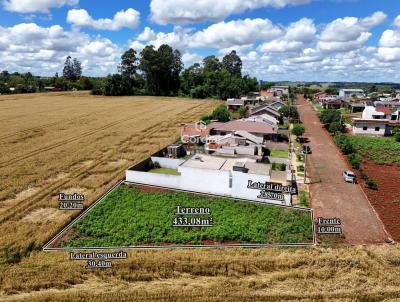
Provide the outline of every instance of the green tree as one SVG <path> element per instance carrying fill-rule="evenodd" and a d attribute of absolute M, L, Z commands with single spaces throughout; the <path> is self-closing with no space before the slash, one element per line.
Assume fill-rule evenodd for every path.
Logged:
<path fill-rule="evenodd" d="M 240 57 L 237 54 L 235 50 L 228 54 L 223 57 L 222 63 L 223 69 L 227 70 L 230 74 L 230 75 L 237 76 L 241 76 L 242 65 L 242 61 Z"/>
<path fill-rule="evenodd" d="M 68 80 L 72 81 L 76 81 L 77 80 L 81 77 L 82 73 L 82 69 L 81 62 L 75 58 L 73 60 L 71 56 L 68 56 L 64 64 L 63 73 L 63 77 Z"/>
<path fill-rule="evenodd" d="M 261 86 L 261 89 L 266 90 L 270 89 L 274 84 L 270 82 L 263 82 Z"/>
<path fill-rule="evenodd" d="M 68 56 L 64 64 L 63 73 L 63 77 L 68 80 L 72 80 L 75 78 L 73 66 L 72 57 L 70 56 Z"/>
<path fill-rule="evenodd" d="M 279 112 L 280 114 L 285 117 L 290 118 L 294 120 L 298 120 L 299 119 L 299 115 L 296 107 L 288 104 L 284 106 L 279 110 Z"/>
<path fill-rule="evenodd" d="M 124 76 L 126 76 L 130 78 L 134 78 L 136 75 L 137 70 L 138 66 L 138 59 L 136 55 L 136 51 L 131 48 L 125 52 L 121 57 L 121 63 L 118 67 L 119 72 Z"/>
<path fill-rule="evenodd" d="M 292 130 L 292 134 L 296 136 L 300 137 L 304 134 L 305 130 L 305 128 L 303 124 L 294 124 Z"/>
<path fill-rule="evenodd" d="M 105 79 L 103 94 L 107 96 L 121 96 L 134 95 L 135 93 L 135 88 L 133 84 L 131 79 L 125 76 L 123 76 L 119 74 L 115 74 L 107 77 L 106 81 Z"/>
<path fill-rule="evenodd" d="M 221 104 L 214 110 L 212 114 L 212 118 L 217 120 L 220 122 L 226 122 L 230 120 L 230 114 L 225 105 L 223 104 Z"/>
<path fill-rule="evenodd" d="M 247 111 L 245 107 L 240 107 L 242 108 L 239 108 L 238 112 L 240 116 L 240 118 L 242 118 L 246 117 L 246 115 Z"/>
<path fill-rule="evenodd" d="M 400 142 L 400 128 L 396 128 L 394 129 L 393 129 L 392 133 L 394 137 L 397 142 Z"/>
<path fill-rule="evenodd" d="M 142 50 L 139 67 L 144 75 L 146 83 L 146 89 L 148 93 L 156 95 L 175 95 L 179 89 L 180 83 L 180 78 L 179 76 L 183 66 L 181 59 L 181 53 L 177 50 L 173 50 L 170 46 L 163 44 L 156 51 L 153 46 L 147 46 Z"/>
<path fill-rule="evenodd" d="M 81 63 L 78 59 L 74 58 L 73 61 L 73 78 L 75 81 L 79 79 L 82 75 L 82 67 Z"/>
<path fill-rule="evenodd" d="M 341 119 L 341 114 L 338 110 L 332 109 L 326 109 L 328 110 L 323 110 L 320 116 L 320 119 L 322 123 L 326 126 L 329 125 L 334 122 L 340 123 Z"/>
<path fill-rule="evenodd" d="M 216 56 L 212 55 L 210 56 L 208 56 L 203 59 L 203 66 L 204 72 L 216 72 L 221 70 L 222 69 L 222 65 L 218 58 Z"/>

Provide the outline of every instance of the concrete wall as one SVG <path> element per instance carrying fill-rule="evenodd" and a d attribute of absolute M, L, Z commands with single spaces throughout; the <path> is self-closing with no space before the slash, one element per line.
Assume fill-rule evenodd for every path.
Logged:
<path fill-rule="evenodd" d="M 261 202 L 277 204 L 282 205 L 291 205 L 291 198 L 290 194 L 285 194 L 285 200 L 284 202 L 276 200 L 259 198 L 260 190 L 247 188 L 248 182 L 250 179 L 254 182 L 260 182 L 264 183 L 266 182 L 270 182 L 270 177 L 262 175 L 257 175 L 245 173 L 233 171 L 232 174 L 233 178 L 232 195 L 234 197 L 246 199 L 256 200 Z"/>
<path fill-rule="evenodd" d="M 152 156 L 151 159 L 153 163 L 158 162 L 162 168 L 166 168 L 177 169 L 179 165 L 181 165 L 184 161 L 185 160 L 169 158 L 162 157 L 158 157 Z"/>
<path fill-rule="evenodd" d="M 246 199 L 255 200 L 267 203 L 282 204 L 290 205 L 290 195 L 285 195 L 285 202 L 275 200 L 259 198 L 260 190 L 246 188 L 249 180 L 256 182 L 270 182 L 269 176 L 244 173 L 236 171 L 228 171 L 201 169 L 179 166 L 178 171 L 182 174 L 180 176 L 153 173 L 131 170 L 126 170 L 126 180 L 130 182 L 146 184 L 204 193 L 229 196 Z M 230 175 L 232 175 L 232 187 L 230 187 Z"/>
<path fill-rule="evenodd" d="M 229 186 L 229 178 L 230 172 L 228 171 L 213 170 L 203 169 L 199 169 L 188 167 L 184 167 L 182 166 L 177 169 L 182 175 L 180 184 L 182 189 L 187 190 L 200 192 L 213 194 L 230 195 L 231 189 Z"/>
<path fill-rule="evenodd" d="M 386 133 L 386 126 L 381 124 L 375 124 L 358 122 L 356 126 L 355 124 L 353 127 L 353 133 L 355 134 L 362 135 L 379 136 L 383 136 L 388 133 Z M 379 131 L 375 131 L 375 127 L 379 127 L 380 129 Z M 363 130 L 364 125 L 366 128 L 367 126 L 367 130 Z"/>
<path fill-rule="evenodd" d="M 267 157 L 270 163 L 286 164 L 287 168 L 289 166 L 290 162 L 288 159 L 273 157 L 267 156 L 269 157 Z"/>
<path fill-rule="evenodd" d="M 128 170 L 126 172 L 126 181 L 132 182 L 152 185 L 157 186 L 167 187 L 179 189 L 180 185 L 181 176 L 152 173 L 138 171 Z"/>

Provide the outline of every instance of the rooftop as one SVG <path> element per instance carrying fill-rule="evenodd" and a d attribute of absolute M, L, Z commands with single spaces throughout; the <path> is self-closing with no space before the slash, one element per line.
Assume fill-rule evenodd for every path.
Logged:
<path fill-rule="evenodd" d="M 185 167 L 202 169 L 215 170 L 228 171 L 232 171 L 234 166 L 243 166 L 247 169 L 249 174 L 265 175 L 269 176 L 271 172 L 271 165 L 269 164 L 257 163 L 255 159 L 245 158 L 229 158 L 209 155 L 203 154 L 199 154 L 194 156 L 180 166 Z"/>
<path fill-rule="evenodd" d="M 235 120 L 224 123 L 218 122 L 217 121 L 207 126 L 210 128 L 219 131 L 229 131 L 233 132 L 243 130 L 241 131 L 246 131 L 250 133 L 257 133 L 266 134 L 277 133 L 278 128 L 269 124 L 262 122 L 251 121 L 245 120 Z"/>

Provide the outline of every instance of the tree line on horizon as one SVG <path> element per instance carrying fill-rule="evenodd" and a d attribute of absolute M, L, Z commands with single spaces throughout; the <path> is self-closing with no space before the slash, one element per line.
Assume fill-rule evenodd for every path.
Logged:
<path fill-rule="evenodd" d="M 91 90 L 93 95 L 117 96 L 140 95 L 169 96 L 179 96 L 197 98 L 208 98 L 225 99 L 245 95 L 250 92 L 259 90 L 258 80 L 247 75 L 242 76 L 242 60 L 235 50 L 224 56 L 222 60 L 213 55 L 205 57 L 201 64 L 196 63 L 185 69 L 182 60 L 181 53 L 166 44 L 156 48 L 152 45 L 147 46 L 139 53 L 132 48 L 126 51 L 121 57 L 121 61 L 118 67 L 118 73 L 109 75 L 105 77 L 88 77 L 82 76 L 82 64 L 78 59 L 68 56 L 64 63 L 62 77 L 57 73 L 52 77 L 41 77 L 35 76 L 30 73 L 10 73 L 6 70 L 0 73 L 0 94 L 15 93 L 25 93 L 46 91 L 45 87 L 63 91 L 72 90 Z"/>
<path fill-rule="evenodd" d="M 121 62 L 118 68 L 119 74 L 110 75 L 97 86 L 93 89 L 92 93 L 112 96 L 125 95 L 183 96 L 195 98 L 211 98 L 226 99 L 232 97 L 238 97 L 253 91 L 258 91 L 259 88 L 257 79 L 247 76 L 242 76 L 242 61 L 235 50 L 224 56 L 221 62 L 216 56 L 208 56 L 203 59 L 202 64 L 197 63 L 184 70 L 180 52 L 163 43 L 158 49 L 151 45 L 145 47 L 139 54 L 135 50 L 130 49 L 123 54 L 121 58 Z"/>

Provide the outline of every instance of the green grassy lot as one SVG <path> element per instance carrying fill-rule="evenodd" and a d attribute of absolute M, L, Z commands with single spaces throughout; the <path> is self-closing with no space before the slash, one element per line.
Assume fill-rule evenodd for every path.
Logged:
<path fill-rule="evenodd" d="M 176 169 L 164 168 L 154 168 L 147 172 L 152 173 L 164 174 L 173 175 L 181 175 Z"/>
<path fill-rule="evenodd" d="M 395 141 L 394 137 L 378 137 L 356 136 L 352 136 L 348 136 L 358 154 L 375 162 L 379 164 L 396 164 L 400 165 L 400 143 Z"/>
<path fill-rule="evenodd" d="M 286 150 L 271 150 L 270 155 L 272 157 L 283 158 L 288 159 L 289 157 L 288 151 Z"/>
<path fill-rule="evenodd" d="M 78 247 L 92 247 L 124 246 L 167 243 L 180 244 L 202 244 L 202 240 L 211 240 L 217 242 L 258 243 L 262 244 L 273 243 L 306 243 L 312 241 L 311 217 L 309 212 L 269 205 L 261 205 L 249 202 L 177 192 L 141 192 L 137 188 L 121 186 L 110 194 L 95 207 L 88 214 L 73 226 L 73 235 L 68 242 L 62 242 L 63 246 Z M 210 208 L 213 221 L 213 227 L 173 227 L 172 223 L 176 215 L 176 205 L 187 207 L 203 207 Z"/>

